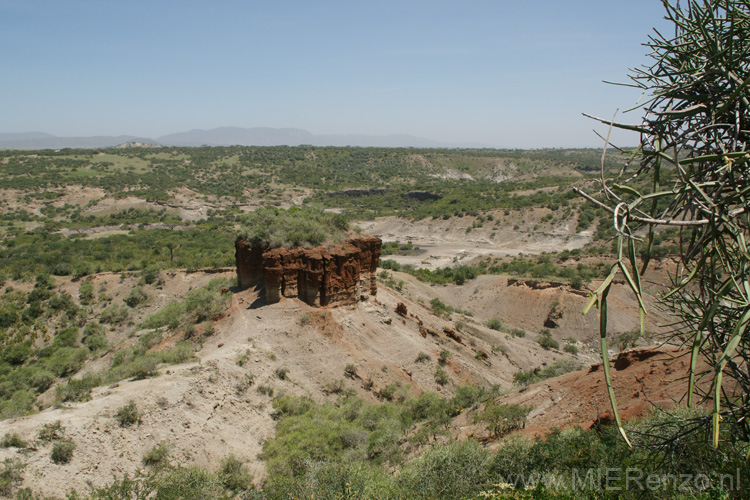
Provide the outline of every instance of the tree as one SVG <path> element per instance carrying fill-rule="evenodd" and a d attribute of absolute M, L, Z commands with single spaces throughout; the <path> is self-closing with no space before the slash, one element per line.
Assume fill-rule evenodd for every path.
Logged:
<path fill-rule="evenodd" d="M 750 136 L 750 2 L 746 0 L 687 0 L 682 8 L 679 1 L 661 0 L 675 33 L 655 33 L 647 44 L 654 64 L 631 71 L 631 85 L 642 90 L 646 96 L 645 115 L 639 126 L 596 119 L 613 127 L 640 133 L 640 142 L 632 169 L 627 165 L 615 178 L 608 178 L 603 166 L 599 193 L 578 192 L 592 203 L 611 212 L 619 256 L 601 287 L 596 291 L 588 308 L 597 303 L 600 309 L 600 336 L 606 369 L 607 294 L 616 274 L 621 273 L 636 295 L 645 314 L 640 277 L 648 266 L 656 230 L 662 226 L 679 228 L 681 266 L 672 279 L 671 289 L 660 298 L 677 319 L 669 339 L 692 348 L 687 399 L 689 407 L 694 404 L 696 394 L 713 400 L 712 425 L 713 446 L 718 448 L 721 421 L 733 440 L 750 441 L 750 257 L 750 154 L 747 149 Z M 714 369 L 706 375 L 697 373 L 697 360 L 703 355 Z M 622 429 L 608 371 L 604 370 L 618 426 Z M 711 390 L 701 394 L 696 381 L 702 376 L 711 377 Z"/>

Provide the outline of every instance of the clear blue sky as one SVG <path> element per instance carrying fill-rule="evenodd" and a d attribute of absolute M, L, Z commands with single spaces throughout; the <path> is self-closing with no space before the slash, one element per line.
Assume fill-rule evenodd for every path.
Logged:
<path fill-rule="evenodd" d="M 599 146 L 592 121 L 581 117 L 581 111 L 608 117 L 616 110 L 633 106 L 639 92 L 604 84 L 602 80 L 626 81 L 628 69 L 648 62 L 643 44 L 654 27 L 665 27 L 660 0 L 456 0 L 300 1 L 210 0 L 0 0 L 0 58 L 3 67 L 0 100 L 0 132 L 42 131 L 61 136 L 129 134 L 150 137 L 197 128 L 228 126 L 298 127 L 314 133 L 409 134 L 440 141 L 482 143 L 497 147 L 570 147 Z M 636 121 L 638 116 L 632 112 L 622 119 Z"/>

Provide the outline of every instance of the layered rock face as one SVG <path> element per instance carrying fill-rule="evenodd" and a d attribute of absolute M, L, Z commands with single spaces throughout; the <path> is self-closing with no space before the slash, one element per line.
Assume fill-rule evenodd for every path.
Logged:
<path fill-rule="evenodd" d="M 333 304 L 350 304 L 377 293 L 376 272 L 381 251 L 381 239 L 370 236 L 358 236 L 347 240 L 341 245 L 308 249 L 298 248 L 279 248 L 271 249 L 254 247 L 244 240 L 236 240 L 236 260 L 238 283 L 242 289 L 259 284 L 264 284 L 267 304 L 278 302 L 282 296 L 289 298 L 297 297 L 309 305 L 322 306 Z"/>

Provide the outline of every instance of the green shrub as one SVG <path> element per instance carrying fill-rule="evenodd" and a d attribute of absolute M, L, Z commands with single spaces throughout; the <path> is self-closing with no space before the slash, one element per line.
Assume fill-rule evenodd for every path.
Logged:
<path fill-rule="evenodd" d="M 157 267 L 146 267 L 141 272 L 141 282 L 148 285 L 156 283 L 160 278 L 160 269 Z"/>
<path fill-rule="evenodd" d="M 158 361 L 154 356 L 148 355 L 144 355 L 144 356 L 137 358 L 128 365 L 127 366 L 127 370 L 128 376 L 138 380 L 140 380 L 158 375 Z"/>
<path fill-rule="evenodd" d="M 6 458 L 3 462 L 0 468 L 0 494 L 4 497 L 10 498 L 17 485 L 23 481 L 23 470 L 26 465 L 17 458 Z"/>
<path fill-rule="evenodd" d="M 95 297 L 94 292 L 94 288 L 93 284 L 90 280 L 86 280 L 81 283 L 79 290 L 79 300 L 81 304 L 85 305 L 89 305 L 93 303 Z"/>
<path fill-rule="evenodd" d="M 224 492 L 220 481 L 216 474 L 198 467 L 173 467 L 165 470 L 156 483 L 156 492 L 154 498 L 161 500 L 196 500 L 221 498 Z"/>
<path fill-rule="evenodd" d="M 123 323 L 128 320 L 130 314 L 128 310 L 125 306 L 118 304 L 112 304 L 106 308 L 101 312 L 100 319 L 101 322 L 113 325 L 118 325 Z"/>
<path fill-rule="evenodd" d="M 572 344 L 568 344 L 563 347 L 564 352 L 569 353 L 573 355 L 577 355 L 579 351 L 578 350 L 577 346 L 576 346 Z"/>
<path fill-rule="evenodd" d="M 487 321 L 486 326 L 491 329 L 503 332 L 504 331 L 506 330 L 501 319 L 496 317 L 494 317 Z"/>
<path fill-rule="evenodd" d="M 170 449 L 170 444 L 166 441 L 162 441 L 156 445 L 143 456 L 142 461 L 144 465 L 151 466 L 166 465 L 168 460 Z"/>
<path fill-rule="evenodd" d="M 510 334 L 515 337 L 521 338 L 525 337 L 526 332 L 522 329 L 517 328 L 513 328 L 512 330 L 511 328 Z"/>
<path fill-rule="evenodd" d="M 546 379 L 563 375 L 572 371 L 578 370 L 582 367 L 579 362 L 568 360 L 560 360 L 548 366 L 543 369 L 537 368 L 525 371 L 521 371 L 514 374 L 514 384 L 522 386 L 530 385 Z"/>
<path fill-rule="evenodd" d="M 96 373 L 88 373 L 77 379 L 68 379 L 66 385 L 56 387 L 55 392 L 56 401 L 61 402 L 70 402 L 85 401 L 90 399 L 91 390 L 96 387 L 102 384 L 103 380 L 100 374 Z"/>
<path fill-rule="evenodd" d="M 537 340 L 540 346 L 546 350 L 553 349 L 559 349 L 559 342 L 552 338 L 549 330 L 545 328 L 540 334 Z"/>
<path fill-rule="evenodd" d="M 89 356 L 89 349 L 86 347 L 75 348 L 71 347 L 63 347 L 54 351 L 52 355 L 44 361 L 44 367 L 55 375 L 59 377 L 67 376 L 76 372 L 81 368 Z"/>
<path fill-rule="evenodd" d="M 415 363 L 420 363 L 425 362 L 430 360 L 430 356 L 420 351 L 415 359 Z"/>
<path fill-rule="evenodd" d="M 124 301 L 129 307 L 134 308 L 141 304 L 147 302 L 148 297 L 143 290 L 141 286 L 134 286 L 130 291 L 128 295 L 124 300 Z"/>
<path fill-rule="evenodd" d="M 225 488 L 233 491 L 248 490 L 252 485 L 252 477 L 247 471 L 243 469 L 243 462 L 232 455 L 230 455 L 222 460 L 220 470 L 218 475 L 221 483 Z"/>
<path fill-rule="evenodd" d="M 347 364 L 344 369 L 344 375 L 349 378 L 353 379 L 357 377 L 357 370 L 355 365 L 353 364 Z"/>
<path fill-rule="evenodd" d="M 83 331 L 83 336 L 81 342 L 93 352 L 96 352 L 107 348 L 108 344 L 104 328 L 101 324 L 92 321 L 87 323 Z"/>
<path fill-rule="evenodd" d="M 13 433 L 6 433 L 0 441 L 0 447 L 5 448 L 13 447 L 16 448 L 24 449 L 28 447 L 28 443 L 24 440 L 16 433 L 12 432 Z"/>
<path fill-rule="evenodd" d="M 46 424 L 43 425 L 38 434 L 38 438 L 40 441 L 47 442 L 63 439 L 65 432 L 66 431 L 59 420 L 52 423 Z"/>
<path fill-rule="evenodd" d="M 475 423 L 481 422 L 487 425 L 487 429 L 494 438 L 525 427 L 526 417 L 533 407 L 507 404 L 502 404 L 492 401 L 486 405 L 482 412 L 475 415 Z"/>
<path fill-rule="evenodd" d="M 432 309 L 435 314 L 442 317 L 448 317 L 453 310 L 439 299 L 437 298 L 433 298 L 430 303 Z"/>
<path fill-rule="evenodd" d="M 73 455 L 76 445 L 71 439 L 63 439 L 55 442 L 52 448 L 51 455 L 50 457 L 53 463 L 58 464 L 64 464 L 69 462 Z"/>
<path fill-rule="evenodd" d="M 127 427 L 136 423 L 140 423 L 140 413 L 137 408 L 136 403 L 131 399 L 127 404 L 118 409 L 115 415 L 115 417 L 118 421 L 121 427 Z"/>
<path fill-rule="evenodd" d="M 397 478 L 397 483 L 408 498 L 433 499 L 451 499 L 464 498 L 478 493 L 488 485 L 489 478 L 487 473 L 488 459 L 488 453 L 476 440 L 467 440 L 434 447 L 406 464 L 401 470 Z"/>
<path fill-rule="evenodd" d="M 18 365 L 23 364 L 32 354 L 31 342 L 32 341 L 28 340 L 21 343 L 13 344 L 10 345 L 3 350 L 2 360 L 13 365 Z"/>
<path fill-rule="evenodd" d="M 447 373 L 441 366 L 437 366 L 434 374 L 435 382 L 439 384 L 440 385 L 444 385 L 448 383 L 449 382 L 449 378 Z"/>
<path fill-rule="evenodd" d="M 317 246 L 326 241 L 332 242 L 341 241 L 349 227 L 347 219 L 342 215 L 327 213 L 322 210 L 309 207 L 293 207 L 286 211 L 274 208 L 262 208 L 250 213 L 244 217 L 242 227 L 238 238 L 247 241 L 253 246 L 274 248 L 281 247 Z"/>
<path fill-rule="evenodd" d="M 287 368 L 279 368 L 275 370 L 275 372 L 276 376 L 281 380 L 287 380 L 289 371 Z"/>
<path fill-rule="evenodd" d="M 165 349 L 154 353 L 163 363 L 170 364 L 180 364 L 193 358 L 195 351 L 194 345 L 189 341 L 181 341 L 171 348 Z"/>
<path fill-rule="evenodd" d="M 439 354 L 439 356 L 438 360 L 439 364 L 444 365 L 451 356 L 451 352 L 446 349 L 442 349 Z"/>

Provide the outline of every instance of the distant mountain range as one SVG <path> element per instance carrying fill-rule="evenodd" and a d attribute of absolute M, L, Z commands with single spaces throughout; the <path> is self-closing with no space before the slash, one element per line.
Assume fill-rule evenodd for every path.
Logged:
<path fill-rule="evenodd" d="M 194 147 L 201 146 L 228 146 L 232 145 L 253 146 L 271 146 L 284 145 L 295 146 L 305 144 L 319 146 L 399 147 L 451 148 L 456 147 L 465 148 L 488 147 L 480 144 L 448 144 L 414 136 L 401 134 L 377 136 L 352 134 L 316 135 L 302 129 L 290 128 L 271 128 L 259 127 L 251 128 L 229 127 L 221 127 L 208 130 L 198 129 L 161 136 L 155 139 L 131 136 L 60 137 L 41 132 L 9 133 L 0 133 L 0 149 L 51 149 L 74 148 L 101 148 L 112 147 L 128 143 L 149 144 L 153 145 Z"/>

